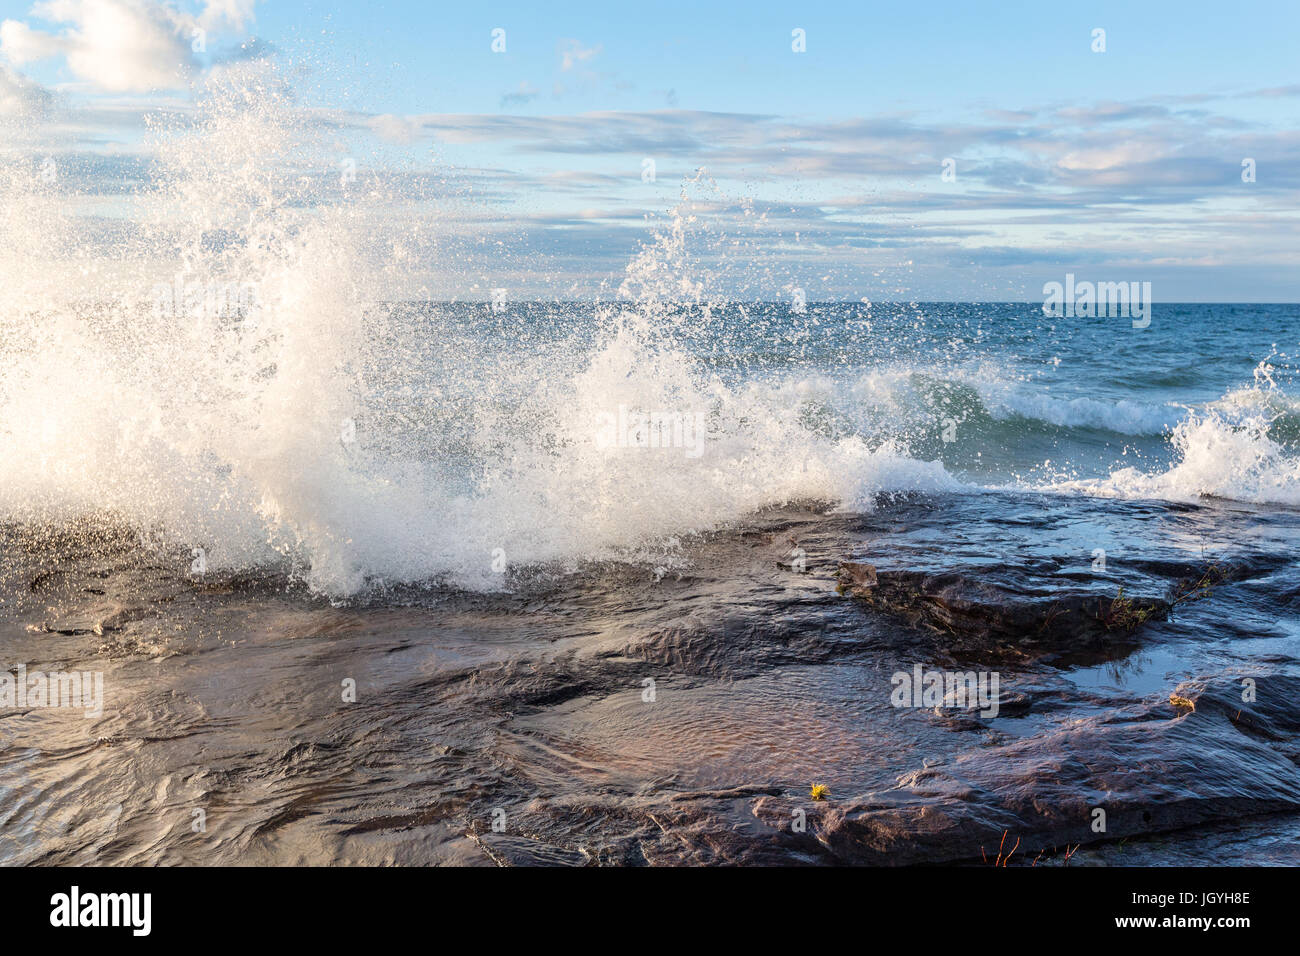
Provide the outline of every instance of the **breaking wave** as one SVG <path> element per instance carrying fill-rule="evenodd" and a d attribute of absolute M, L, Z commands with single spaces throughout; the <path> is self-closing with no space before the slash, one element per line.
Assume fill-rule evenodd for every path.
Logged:
<path fill-rule="evenodd" d="M 1300 403 L 1276 387 L 1267 361 L 1259 363 L 1253 386 L 1234 389 L 1199 411 L 1191 412 L 1171 430 L 1172 461 L 1167 468 L 1143 469 L 1132 467 L 1120 469 L 1103 478 L 1066 481 L 1050 486 L 1053 490 L 1078 491 L 1094 495 L 1186 501 L 1209 497 L 1266 505 L 1300 506 Z"/>
<path fill-rule="evenodd" d="M 958 487 L 940 464 L 914 461 L 896 443 L 813 428 L 777 387 L 725 384 L 689 353 L 708 276 L 684 274 L 690 238 L 688 207 L 629 264 L 621 301 L 602 310 L 590 337 L 473 345 L 449 317 L 428 309 L 417 323 L 388 303 L 424 233 L 390 209 L 420 199 L 378 179 L 364 189 L 339 181 L 337 155 L 266 62 L 217 70 L 192 117 L 153 132 L 154 177 L 106 252 L 68 211 L 73 204 L 20 162 L 4 170 L 0 300 L 0 518 L 9 523 L 69 522 L 104 513 L 184 549 L 199 548 L 208 569 L 287 564 L 322 594 L 348 595 L 375 584 L 442 579 L 473 587 L 500 587 L 502 567 L 609 557 L 671 561 L 678 536 L 713 528 L 770 504 L 799 499 L 838 501 L 866 508 L 880 491 Z"/>

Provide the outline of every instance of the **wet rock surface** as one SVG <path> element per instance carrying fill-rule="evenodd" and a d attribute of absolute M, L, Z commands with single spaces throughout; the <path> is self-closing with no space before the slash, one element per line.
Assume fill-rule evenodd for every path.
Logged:
<path fill-rule="evenodd" d="M 679 571 L 610 563 L 568 572 L 533 569 L 496 595 L 408 587 L 341 607 L 309 596 L 283 575 L 193 578 L 186 555 L 146 552 L 110 531 L 44 546 L 0 535 L 0 630 L 9 666 L 102 670 L 106 691 L 101 717 L 48 709 L 0 709 L 0 861 L 19 863 L 358 863 L 491 865 L 850 864 L 990 863 L 1011 853 L 1011 865 L 1142 862 L 1285 862 L 1275 835 L 1300 821 L 1300 681 L 1296 666 L 1295 546 L 1300 517 L 1233 510 L 1069 500 L 1008 510 L 962 497 L 888 501 L 866 516 L 795 507 L 754 517 L 748 527 L 691 541 Z M 940 706 L 895 706 L 895 676 L 915 668 L 998 674 L 996 715 L 946 698 Z M 1111 548 L 1107 572 L 1093 571 L 1093 537 L 1102 522 Z M 1113 602 L 1121 592 L 1140 621 L 1115 621 Z"/>
<path fill-rule="evenodd" d="M 926 627 L 944 634 L 952 652 L 1043 658 L 1059 647 L 1075 652 L 1104 647 L 1130 635 L 1148 623 L 1167 619 L 1173 605 L 1160 598 L 1126 596 L 1122 589 L 1109 597 L 1089 592 L 1065 590 L 1052 586 L 1050 579 L 1029 583 L 1022 574 L 1013 584 L 994 584 L 984 575 L 977 577 L 959 572 L 934 573 L 910 570 L 882 570 L 862 562 L 842 562 L 838 568 L 839 590 L 876 610 L 889 613 L 910 625 Z"/>

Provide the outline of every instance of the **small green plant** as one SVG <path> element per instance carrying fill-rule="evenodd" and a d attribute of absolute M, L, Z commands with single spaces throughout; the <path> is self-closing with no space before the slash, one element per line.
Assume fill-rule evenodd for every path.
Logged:
<path fill-rule="evenodd" d="M 1228 578 L 1228 571 L 1216 562 L 1208 565 L 1198 577 L 1190 577 L 1177 582 L 1170 588 L 1169 603 L 1174 606 L 1208 598 L 1213 592 L 1214 588 Z"/>
<path fill-rule="evenodd" d="M 1132 632 L 1149 620 L 1152 613 L 1151 607 L 1142 605 L 1125 595 L 1124 588 L 1120 587 L 1108 606 L 1099 608 L 1099 619 L 1107 630 L 1122 630 L 1126 632 Z"/>

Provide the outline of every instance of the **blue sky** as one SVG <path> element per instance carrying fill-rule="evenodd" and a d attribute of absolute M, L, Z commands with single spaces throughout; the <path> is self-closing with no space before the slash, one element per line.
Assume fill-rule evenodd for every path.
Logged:
<path fill-rule="evenodd" d="M 517 282 L 546 293 L 537 275 L 553 276 L 559 292 L 588 293 L 615 278 L 646 233 L 646 215 L 662 215 L 701 166 L 718 185 L 701 206 L 721 230 L 744 229 L 779 286 L 798 283 L 814 298 L 1037 298 L 1042 284 L 1070 272 L 1100 279 L 1152 281 L 1157 300 L 1300 300 L 1299 3 L 1142 3 L 514 4 L 334 3 L 228 0 L 161 5 L 153 0 L 62 0 L 36 5 L 0 0 L 0 133 L 3 158 L 57 154 L 102 176 L 95 191 L 130 190 L 121 163 L 92 163 L 94 156 L 129 156 L 141 141 L 142 116 L 159 107 L 184 112 L 212 64 L 266 54 L 279 60 L 305 105 L 367 166 L 426 164 L 449 171 L 460 200 L 441 219 L 461 237 L 490 235 L 516 251 Z M 205 54 L 189 56 L 189 36 L 198 25 L 208 30 Z M 491 51 L 494 28 L 505 29 L 505 53 Z M 793 29 L 806 31 L 806 52 L 791 50 Z M 1241 181 L 1245 158 L 1255 159 L 1256 181 Z M 1105 52 L 1093 51 L 1096 28 L 1105 29 Z M 647 159 L 656 165 L 653 183 L 641 176 Z M 941 177 L 947 159 L 956 178 Z"/>
<path fill-rule="evenodd" d="M 1300 37 L 1300 9 L 1292 2 L 1243 8 L 1219 3 L 1040 3 L 827 4 L 658 2 L 647 6 L 588 3 L 523 5 L 367 4 L 348 11 L 334 4 L 270 5 L 258 9 L 258 28 L 269 37 L 314 39 L 317 25 L 333 37 L 340 57 L 354 57 L 376 81 L 336 83 L 335 92 L 351 87 L 369 109 L 406 112 L 492 112 L 502 95 L 525 82 L 541 93 L 527 111 L 571 113 L 606 109 L 651 110 L 673 105 L 688 109 L 842 118 L 905 109 L 961 118 L 973 106 L 1017 109 L 1042 103 L 1132 99 L 1183 93 L 1225 92 L 1297 83 L 1296 44 Z M 561 52 L 570 41 L 599 52 L 567 75 L 561 71 Z M 487 58 L 489 25 L 508 29 L 507 54 Z M 800 26 L 808 35 L 807 54 L 792 56 L 789 31 Z M 1106 55 L 1090 52 L 1092 28 L 1108 28 Z"/>

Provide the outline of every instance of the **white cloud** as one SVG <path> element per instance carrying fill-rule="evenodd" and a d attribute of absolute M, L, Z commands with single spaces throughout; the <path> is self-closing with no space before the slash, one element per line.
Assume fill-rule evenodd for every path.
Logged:
<path fill-rule="evenodd" d="M 237 30 L 243 30 L 245 25 L 254 19 L 254 10 L 257 0 L 207 0 L 205 7 L 198 19 L 201 26 L 207 29 L 214 29 L 225 23 Z"/>
<path fill-rule="evenodd" d="M 209 0 L 197 17 L 155 0 L 48 0 L 32 7 L 31 16 L 66 26 L 58 33 L 35 30 L 22 21 L 6 20 L 0 24 L 0 51 L 14 66 L 62 55 L 73 75 L 107 92 L 128 92 L 175 88 L 185 85 L 195 64 L 192 45 L 197 31 L 215 29 L 226 23 L 239 30 L 251 18 L 254 0 Z"/>
<path fill-rule="evenodd" d="M 0 119 L 27 119 L 44 117 L 52 107 L 54 98 L 50 92 L 38 84 L 5 66 L 0 65 Z"/>
<path fill-rule="evenodd" d="M 419 122 L 406 117 L 390 114 L 375 116 L 368 125 L 378 137 L 387 142 L 399 144 L 409 144 L 420 134 L 422 128 Z"/>
<path fill-rule="evenodd" d="M 578 63 L 587 61 L 601 52 L 602 46 L 598 45 L 592 48 L 583 48 L 580 42 L 576 40 L 566 40 L 561 48 L 561 70 L 568 72 Z"/>

